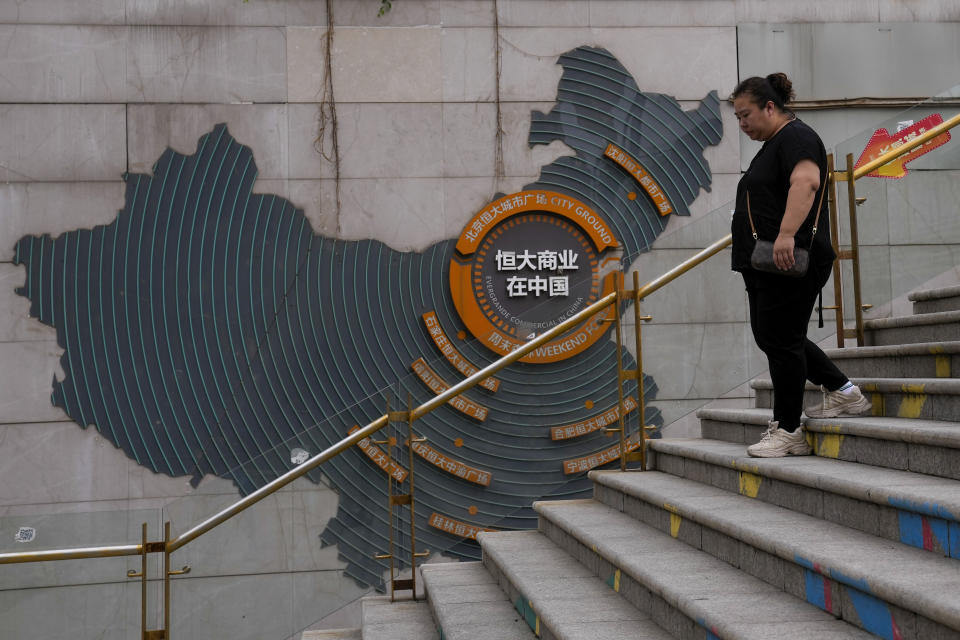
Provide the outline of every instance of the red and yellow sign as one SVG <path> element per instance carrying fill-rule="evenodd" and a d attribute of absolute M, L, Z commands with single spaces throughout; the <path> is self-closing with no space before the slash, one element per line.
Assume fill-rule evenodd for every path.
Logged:
<path fill-rule="evenodd" d="M 456 245 L 457 252 L 450 264 L 450 283 L 454 305 L 468 330 L 487 347 L 498 354 L 507 354 L 542 332 L 573 316 L 613 289 L 620 266 L 617 241 L 611 228 L 595 211 L 569 195 L 550 191 L 532 190 L 508 195 L 491 203 L 472 218 Z M 584 351 L 604 335 L 609 327 L 602 322 L 614 318 L 615 309 L 586 321 L 571 332 L 542 346 L 521 360 L 530 363 L 545 363 L 563 360 Z"/>
<path fill-rule="evenodd" d="M 891 136 L 885 128 L 876 130 L 853 168 L 858 168 L 879 157 L 885 153 L 906 143 L 943 122 L 942 116 L 938 114 L 933 114 Z M 949 132 L 944 132 L 910 152 L 868 174 L 869 177 L 902 178 L 907 174 L 906 164 L 942 145 L 949 141 L 951 137 Z"/>

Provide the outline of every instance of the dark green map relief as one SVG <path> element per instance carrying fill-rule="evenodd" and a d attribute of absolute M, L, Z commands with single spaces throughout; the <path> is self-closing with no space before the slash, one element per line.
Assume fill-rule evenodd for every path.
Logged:
<path fill-rule="evenodd" d="M 294 204 L 280 197 L 252 193 L 258 170 L 251 151 L 220 125 L 201 137 L 192 156 L 168 150 L 155 163 L 152 175 L 127 174 L 125 205 L 111 224 L 49 236 L 26 236 L 16 244 L 15 263 L 25 265 L 25 285 L 16 291 L 31 301 L 30 315 L 57 329 L 64 379 L 53 379 L 52 401 L 84 429 L 91 426 L 134 460 L 157 473 L 190 477 L 195 485 L 206 473 L 231 480 L 245 495 L 302 462 L 300 449 L 312 456 L 383 413 L 388 395 L 397 409 L 410 394 L 416 404 L 434 395 L 411 371 L 411 363 L 423 356 L 442 379 L 454 384 L 463 376 L 438 352 L 420 316 L 433 309 L 448 337 L 464 329 L 452 304 L 447 277 L 455 240 L 440 242 L 419 253 L 396 251 L 377 241 L 342 241 L 317 235 Z M 466 394 L 490 413 L 481 423 L 446 405 L 416 423 L 416 429 L 439 453 L 492 474 L 489 487 L 473 484 L 417 459 L 417 547 L 478 559 L 478 545 L 427 525 L 431 512 L 490 528 L 533 528 L 537 520 L 530 504 L 541 497 L 586 497 L 591 489 L 585 475 L 563 475 L 562 460 L 588 455 L 613 444 L 600 432 L 554 443 L 548 428 L 584 420 L 616 405 L 615 343 L 605 338 L 576 358 L 550 365 L 515 365 L 502 372 L 496 394 L 478 387 Z M 701 189 L 709 189 L 711 174 L 702 151 L 722 138 L 718 97 L 712 91 L 694 111 L 685 111 L 668 95 L 643 93 L 615 58 L 602 49 L 580 47 L 560 57 L 564 69 L 555 106 L 548 114 L 532 113 L 530 145 L 562 141 L 577 153 L 542 168 L 539 179 L 526 188 L 567 192 L 604 216 L 623 246 L 626 262 L 649 248 L 668 222 L 648 197 L 627 198 L 639 185 L 603 153 L 611 142 L 641 162 L 666 193 L 677 214 L 684 216 Z M 352 578 L 381 588 L 384 565 L 371 557 L 388 549 L 385 475 L 356 447 L 313 472 L 310 479 L 333 486 L 340 495 L 337 515 L 319 535 L 324 544 L 336 544 Z M 473 341 L 456 342 L 458 350 L 477 367 L 493 362 L 493 354 Z M 647 406 L 647 424 L 663 424 L 656 406 Z M 648 377 L 643 382 L 647 400 L 655 399 L 657 385 Z"/>

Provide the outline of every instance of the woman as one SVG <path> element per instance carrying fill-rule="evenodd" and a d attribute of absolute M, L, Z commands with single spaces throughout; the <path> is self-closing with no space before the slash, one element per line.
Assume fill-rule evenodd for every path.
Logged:
<path fill-rule="evenodd" d="M 836 366 L 807 336 L 807 328 L 817 296 L 829 277 L 835 254 L 831 245 L 826 199 L 821 197 L 826 185 L 826 152 L 818 135 L 785 106 L 794 98 L 791 81 L 781 72 L 762 78 L 753 76 L 740 83 L 732 94 L 734 109 L 741 130 L 750 138 L 764 143 L 739 183 L 732 227 L 733 239 L 732 268 L 742 274 L 748 295 L 751 327 L 757 344 L 767 357 L 774 390 L 774 417 L 760 441 L 746 450 L 753 457 L 776 457 L 811 454 L 801 423 L 803 393 L 807 378 L 825 391 L 821 405 L 805 409 L 809 418 L 864 414 L 870 410 L 870 403 Z M 809 249 L 809 270 L 801 279 L 753 269 L 750 260 L 755 243 L 750 218 L 759 238 L 773 242 L 773 258 L 777 269 L 786 270 L 794 265 L 794 247 Z M 818 203 L 822 205 L 819 219 L 816 211 Z"/>

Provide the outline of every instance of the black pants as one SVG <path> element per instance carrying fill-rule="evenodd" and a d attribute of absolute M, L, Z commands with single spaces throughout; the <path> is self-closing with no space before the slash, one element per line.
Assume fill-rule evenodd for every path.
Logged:
<path fill-rule="evenodd" d="M 849 380 L 826 355 L 823 351 L 807 338 L 808 325 L 819 292 L 830 275 L 830 265 L 812 265 L 805 277 L 797 279 L 749 270 L 742 272 L 749 300 L 751 328 L 757 345 L 767 357 L 774 390 L 774 420 L 779 422 L 779 428 L 792 432 L 801 425 L 805 381 L 809 380 L 830 390 L 837 390 Z"/>

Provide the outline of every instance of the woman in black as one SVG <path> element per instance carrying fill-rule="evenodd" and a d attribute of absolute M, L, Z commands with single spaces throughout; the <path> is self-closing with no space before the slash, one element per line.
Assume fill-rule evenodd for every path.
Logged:
<path fill-rule="evenodd" d="M 826 153 L 820 137 L 785 106 L 794 98 L 792 84 L 785 74 L 779 73 L 762 78 L 752 76 L 739 84 L 732 95 L 734 110 L 741 130 L 752 139 L 765 142 L 739 183 L 732 227 L 733 241 L 732 268 L 743 275 L 749 302 L 751 327 L 758 346 L 767 356 L 774 389 L 774 416 L 761 440 L 747 449 L 754 457 L 779 457 L 787 455 L 807 455 L 812 451 L 804 436 L 801 421 L 803 392 L 807 378 L 825 391 L 821 405 L 805 409 L 808 417 L 831 417 L 843 414 L 858 415 L 870 411 L 870 403 L 825 354 L 807 338 L 807 328 L 818 293 L 829 277 L 835 255 L 831 245 L 826 199 L 819 196 L 826 187 Z M 774 261 L 778 269 L 787 270 L 794 264 L 794 247 L 810 248 L 810 264 L 806 275 L 799 279 L 753 269 L 749 261 L 755 242 L 748 215 L 748 206 L 758 238 L 774 242 Z M 818 202 L 822 204 L 819 219 L 816 210 Z"/>

